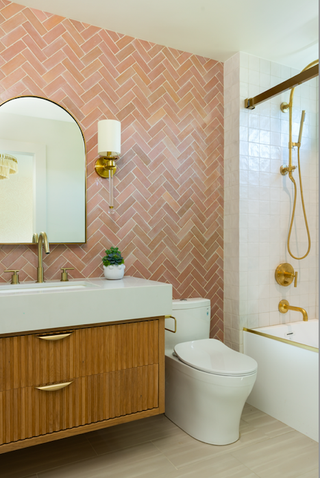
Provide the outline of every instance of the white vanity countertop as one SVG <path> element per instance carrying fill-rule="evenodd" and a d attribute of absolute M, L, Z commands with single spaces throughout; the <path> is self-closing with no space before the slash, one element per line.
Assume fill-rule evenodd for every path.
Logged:
<path fill-rule="evenodd" d="M 37 330 L 93 324 L 167 315 L 172 313 L 172 285 L 133 277 L 126 276 L 121 280 L 92 279 L 78 280 L 70 280 L 67 284 L 56 281 L 47 282 L 43 284 L 25 283 L 18 285 L 0 285 L 0 334 L 27 332 Z"/>

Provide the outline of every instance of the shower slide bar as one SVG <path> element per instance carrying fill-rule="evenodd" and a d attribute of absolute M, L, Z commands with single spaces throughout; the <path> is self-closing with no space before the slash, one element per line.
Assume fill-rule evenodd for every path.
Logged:
<path fill-rule="evenodd" d="M 254 97 L 245 99 L 244 101 L 244 105 L 246 109 L 254 110 L 255 106 L 283 92 L 293 88 L 319 75 L 319 64 L 318 64 L 306 70 L 305 70 L 289 79 Z"/>

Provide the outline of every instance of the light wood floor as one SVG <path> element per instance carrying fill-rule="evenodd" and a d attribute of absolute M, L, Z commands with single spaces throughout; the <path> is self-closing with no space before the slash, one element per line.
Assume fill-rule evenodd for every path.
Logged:
<path fill-rule="evenodd" d="M 241 419 L 241 439 L 232 445 L 222 446 L 213 446 L 202 443 L 192 438 L 177 427 L 163 415 L 145 419 L 82 435 L 32 447 L 0 455 L 0 478 L 131 478 L 135 477 L 150 478 L 293 478 L 318 478 L 318 444 L 305 436 L 251 406 L 246 405 Z"/>

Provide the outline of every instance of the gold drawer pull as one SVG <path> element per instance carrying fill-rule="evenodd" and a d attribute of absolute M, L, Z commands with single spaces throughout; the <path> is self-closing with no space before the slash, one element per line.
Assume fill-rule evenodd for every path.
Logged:
<path fill-rule="evenodd" d="M 73 333 L 71 332 L 69 333 L 54 335 L 38 336 L 38 338 L 43 340 L 54 341 L 61 340 L 71 335 Z"/>
<path fill-rule="evenodd" d="M 47 386 L 35 387 L 36 389 L 44 391 L 57 391 L 64 388 L 68 386 L 73 382 L 71 380 L 70 382 L 66 382 L 57 384 L 49 385 Z"/>

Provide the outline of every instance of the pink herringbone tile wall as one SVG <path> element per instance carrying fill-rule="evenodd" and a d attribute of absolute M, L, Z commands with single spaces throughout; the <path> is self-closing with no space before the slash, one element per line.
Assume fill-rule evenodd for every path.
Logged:
<path fill-rule="evenodd" d="M 173 284 L 175 298 L 202 296 L 211 299 L 212 307 L 211 337 L 223 338 L 223 64 L 216 61 L 148 42 L 12 3 L 5 0 L 0 0 L 0 102 L 24 94 L 41 96 L 59 103 L 73 114 L 83 129 L 87 147 L 87 243 L 83 245 L 57 245 L 51 247 L 51 253 L 44 259 L 45 279 L 59 279 L 60 267 L 75 267 L 69 276 L 76 278 L 103 276 L 101 259 L 106 248 L 112 245 L 119 247 L 125 259 L 126 274 Z M 121 120 L 122 129 L 122 153 L 115 178 L 115 197 L 116 213 L 113 220 L 108 215 L 108 181 L 98 177 L 94 171 L 94 164 L 97 157 L 97 121 L 105 118 Z M 20 269 L 21 280 L 35 281 L 36 277 L 37 258 L 35 246 L 0 246 L 0 282 L 8 281 L 8 275 L 2 272 L 7 268 Z"/>

